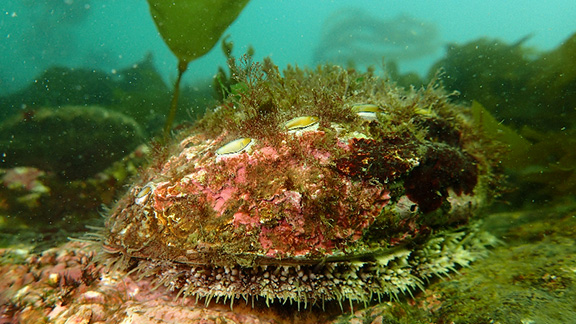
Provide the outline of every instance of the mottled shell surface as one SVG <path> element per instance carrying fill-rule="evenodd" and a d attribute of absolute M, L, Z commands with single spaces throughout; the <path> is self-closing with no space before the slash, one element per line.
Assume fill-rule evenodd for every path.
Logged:
<path fill-rule="evenodd" d="M 181 132 L 175 142 L 165 149 L 113 209 L 106 223 L 103 244 L 107 251 L 119 253 L 123 258 L 133 260 L 144 275 L 157 276 L 159 282 L 189 295 L 230 298 L 265 297 L 266 301 L 276 299 L 310 301 L 337 299 L 366 300 L 386 294 L 396 294 L 421 285 L 423 278 L 444 273 L 475 258 L 473 250 L 491 244 L 469 225 L 477 207 L 485 202 L 491 173 L 485 145 L 466 118 L 466 108 L 450 104 L 443 92 L 431 86 L 423 90 L 405 92 L 372 75 L 354 73 L 333 66 L 311 71 L 289 69 L 282 75 L 268 61 L 261 65 L 254 65 L 236 74 L 247 90 L 234 95 L 190 129 Z M 378 114 L 369 121 L 358 115 L 358 105 L 378 108 Z M 469 253 L 451 262 L 445 252 L 451 245 Z"/>

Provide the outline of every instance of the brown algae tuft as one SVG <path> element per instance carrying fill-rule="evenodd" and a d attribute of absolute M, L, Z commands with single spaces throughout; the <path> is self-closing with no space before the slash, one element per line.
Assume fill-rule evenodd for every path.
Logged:
<path fill-rule="evenodd" d="M 335 66 L 324 66 L 314 70 L 289 68 L 281 74 L 269 60 L 259 64 L 248 63 L 233 73 L 246 88 L 227 99 L 190 129 L 182 131 L 175 140 L 142 175 L 112 209 L 102 233 L 102 245 L 117 266 L 129 268 L 185 296 L 233 302 L 237 299 L 295 303 L 303 307 L 328 301 L 365 303 L 378 299 L 394 297 L 422 287 L 428 278 L 443 275 L 484 255 L 487 247 L 495 243 L 495 238 L 478 227 L 477 207 L 487 204 L 494 188 L 493 162 L 495 149 L 472 127 L 467 108 L 450 103 L 442 89 L 432 85 L 420 90 L 405 91 L 369 73 L 362 74 Z M 359 112 L 372 113 L 367 121 Z"/>

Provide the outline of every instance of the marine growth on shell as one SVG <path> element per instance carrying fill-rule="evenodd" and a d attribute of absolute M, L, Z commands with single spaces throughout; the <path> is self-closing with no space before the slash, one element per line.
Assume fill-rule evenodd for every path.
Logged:
<path fill-rule="evenodd" d="M 492 236 L 478 229 L 476 210 L 487 201 L 492 192 L 491 146 L 474 128 L 467 115 L 467 108 L 450 103 L 442 90 L 434 84 L 419 90 L 403 90 L 373 75 L 327 66 L 312 70 L 289 68 L 281 74 L 269 60 L 259 64 L 250 64 L 234 73 L 245 90 L 231 95 L 192 127 L 180 132 L 174 142 L 166 147 L 110 212 L 101 244 L 118 266 L 134 269 L 184 296 L 194 296 L 203 300 L 287 302 L 307 306 L 333 300 L 340 302 L 363 302 L 396 296 L 422 287 L 430 277 L 443 275 L 480 257 L 495 240 Z"/>

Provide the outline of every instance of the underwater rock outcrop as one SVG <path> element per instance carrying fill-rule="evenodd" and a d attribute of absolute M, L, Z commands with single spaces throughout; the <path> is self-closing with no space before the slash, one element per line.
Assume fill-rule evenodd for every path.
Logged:
<path fill-rule="evenodd" d="M 149 53 L 142 60 L 122 69 L 109 71 L 81 68 L 71 68 L 55 66 L 46 70 L 27 86 L 18 91 L 0 98 L 0 121 L 18 114 L 28 114 L 37 109 L 45 107 L 57 108 L 65 106 L 86 106 L 97 105 L 126 115 L 132 118 L 141 125 L 147 137 L 156 134 L 161 127 L 166 113 L 166 108 L 170 103 L 170 91 L 154 65 L 153 56 Z M 187 85 L 182 87 L 178 113 L 175 117 L 175 121 L 180 122 L 204 113 L 205 107 L 213 103 L 210 81 Z"/>
<path fill-rule="evenodd" d="M 86 178 L 108 167 L 114 162 L 131 153 L 137 146 L 143 142 L 144 136 L 140 127 L 133 119 L 122 114 L 96 106 L 68 106 L 56 109 L 44 108 L 16 115 L 0 124 L 0 150 L 3 154 L 2 159 L 2 168 L 10 168 L 18 166 L 31 166 L 46 171 L 54 172 L 67 179 Z"/>
<path fill-rule="evenodd" d="M 477 133 L 465 115 L 466 108 L 449 103 L 446 93 L 432 85 L 418 91 L 404 92 L 371 74 L 359 74 L 334 66 L 321 67 L 313 71 L 290 68 L 282 74 L 269 60 L 261 64 L 246 63 L 232 73 L 244 87 L 189 129 L 181 131 L 175 142 L 167 146 L 111 211 L 104 229 L 97 234 L 109 259 L 117 269 L 132 269 L 182 296 L 229 301 L 263 299 L 267 304 L 277 301 L 296 303 L 299 308 L 332 300 L 340 302 L 365 302 L 406 293 L 423 286 L 427 278 L 443 275 L 482 256 L 496 239 L 476 227 L 477 208 L 487 203 L 494 189 L 493 160 L 496 156 L 492 146 Z"/>
<path fill-rule="evenodd" d="M 35 167 L 23 166 L 5 169 L 0 167 L 0 229 L 1 233 L 0 247 L 14 240 L 23 243 L 29 240 L 51 247 L 57 242 L 66 241 L 71 234 L 75 236 L 82 235 L 73 233 L 84 233 L 86 225 L 100 225 L 101 217 L 100 213 L 103 205 L 111 205 L 123 190 L 124 186 L 129 184 L 131 179 L 145 163 L 151 149 L 143 143 L 130 154 L 115 162 L 104 170 L 93 175 L 88 178 L 70 179 L 63 178 L 57 174 L 41 170 Z"/>
<path fill-rule="evenodd" d="M 43 107 L 59 107 L 69 105 L 94 105 L 107 106 L 113 103 L 114 95 L 114 90 L 117 86 L 110 75 L 102 71 L 90 69 L 60 67 L 56 66 L 47 69 L 26 87 L 16 92 L 0 98 L 0 118 L 5 119 L 20 112 Z"/>

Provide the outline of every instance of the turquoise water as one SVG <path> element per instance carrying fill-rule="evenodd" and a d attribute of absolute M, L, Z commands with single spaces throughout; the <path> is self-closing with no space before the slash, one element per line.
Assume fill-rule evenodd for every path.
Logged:
<path fill-rule="evenodd" d="M 323 30 L 343 12 L 360 12 L 358 24 L 366 30 L 373 22 L 393 22 L 404 14 L 417 21 L 437 29 L 437 41 L 434 46 L 426 48 L 418 57 L 399 61 L 401 71 L 415 71 L 424 75 L 432 63 L 444 54 L 444 45 L 453 42 L 463 43 L 483 36 L 514 42 L 526 36 L 531 36 L 525 44 L 543 50 L 554 48 L 576 30 L 576 2 L 569 0 L 539 1 L 498 1 L 494 0 L 478 2 L 463 1 L 364 1 L 252 0 L 237 20 L 226 32 L 235 43 L 235 56 L 243 54 L 250 44 L 255 48 L 257 60 L 269 55 L 281 68 L 287 64 L 316 65 L 315 54 L 320 48 Z M 156 66 L 167 82 L 175 78 L 176 60 L 160 37 L 149 14 L 147 3 L 141 0 L 4 0 L 1 5 L 0 28 L 2 40 L 0 44 L 0 95 L 16 91 L 30 82 L 47 68 L 56 65 L 70 67 L 86 67 L 112 72 L 132 65 L 142 60 L 148 52 L 153 54 Z M 209 79 L 216 71 L 218 66 L 225 64 L 225 59 L 218 45 L 207 55 L 193 62 L 190 66 L 185 81 Z M 397 32 L 411 33 L 412 24 L 405 27 L 393 28 L 389 35 L 386 28 L 377 32 L 397 42 L 406 38 Z M 343 36 L 362 37 L 363 32 L 342 30 Z M 372 55 L 369 64 L 378 65 L 382 61 Z"/>
<path fill-rule="evenodd" d="M 497 165 L 508 178 L 501 195 L 486 212 L 485 227 L 502 241 L 489 256 L 445 280 L 431 282 L 426 291 L 400 300 L 399 323 L 414 323 L 423 317 L 447 322 L 566 323 L 573 319 L 576 294 L 576 250 L 573 243 L 576 236 L 576 92 L 576 65 L 572 63 L 576 52 L 576 33 L 576 0 L 464 1 L 252 0 L 225 33 L 234 44 L 234 57 L 238 57 L 253 46 L 257 62 L 268 56 L 282 69 L 289 64 L 312 66 L 326 62 L 382 70 L 382 62 L 395 62 L 402 73 L 414 71 L 422 77 L 396 80 L 403 86 L 423 81 L 434 63 L 441 62 L 446 73 L 442 82 L 448 91 L 459 91 L 461 95 L 449 98 L 466 105 L 475 100 L 475 112 L 493 115 L 494 119 L 475 120 L 487 134 L 491 130 L 510 152 Z M 0 0 L 0 262 L 0 272 L 24 262 L 25 257 L 87 234 L 86 226 L 103 226 L 102 218 L 131 185 L 146 163 L 156 155 L 159 144 L 146 145 L 152 136 L 160 134 L 170 100 L 178 62 L 157 31 L 145 0 Z M 212 77 L 227 61 L 218 43 L 208 54 L 190 63 L 183 82 L 177 131 L 185 130 L 190 120 L 215 105 Z M 3 299 L 7 294 L 13 300 L 19 299 L 15 284 L 9 294 L 0 288 L 0 324 L 3 318 Z M 459 44 L 451 57 L 443 59 L 449 44 Z M 368 313 L 356 315 L 364 321 L 378 312 L 368 309 Z M 228 84 L 229 92 L 242 91 L 242 84 Z M 151 54 L 156 72 L 143 60 Z M 389 313 L 387 303 L 378 305 L 383 314 Z M 144 189 L 137 194 L 138 199 L 149 196 Z M 8 277 L 0 276 L 0 287 L 11 287 L 1 282 Z M 35 307 L 47 309 L 54 306 L 48 303 Z M 350 322 L 343 314 L 341 323 Z M 430 114 L 420 108 L 418 114 Z"/>

